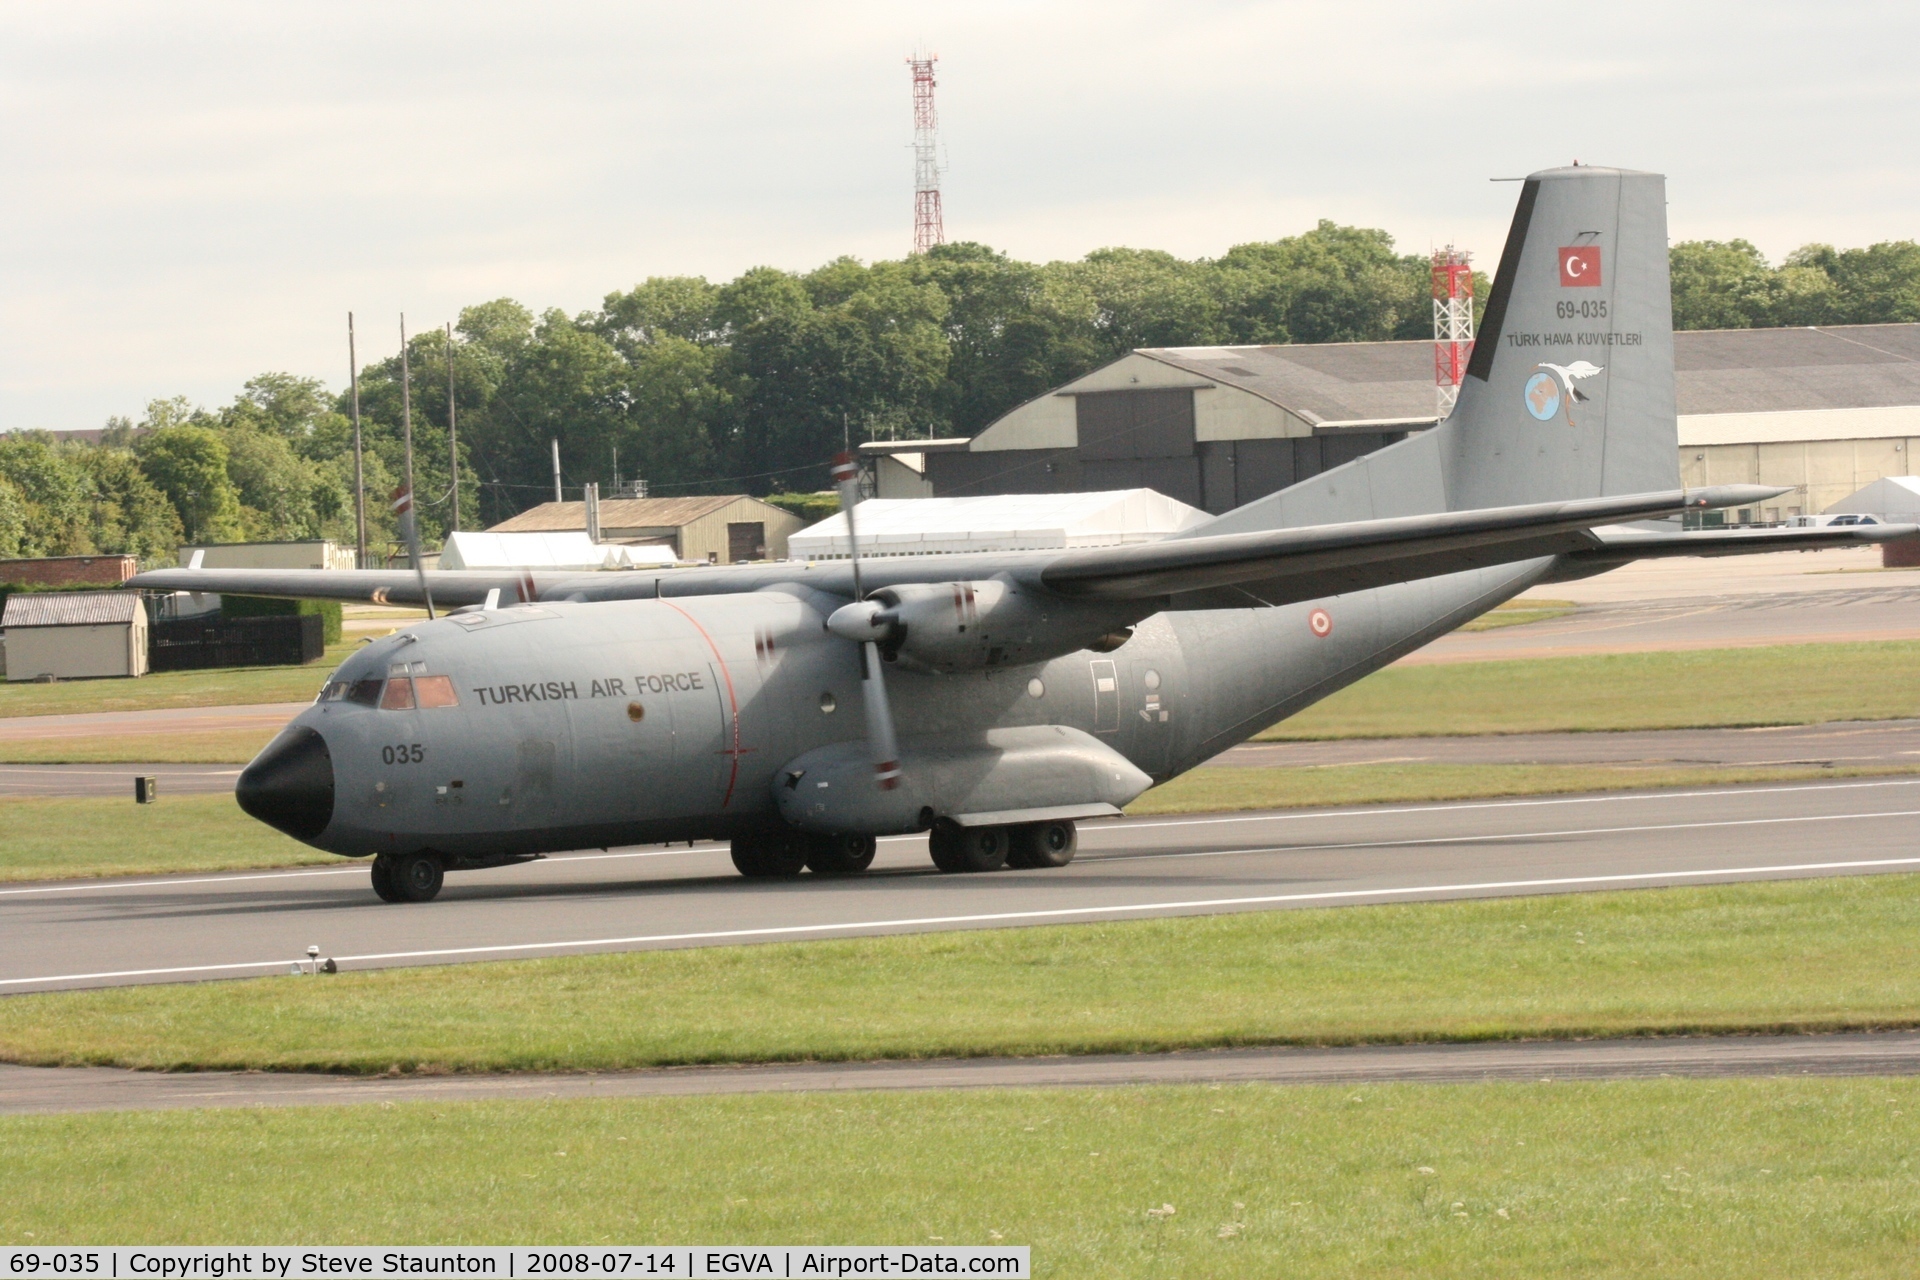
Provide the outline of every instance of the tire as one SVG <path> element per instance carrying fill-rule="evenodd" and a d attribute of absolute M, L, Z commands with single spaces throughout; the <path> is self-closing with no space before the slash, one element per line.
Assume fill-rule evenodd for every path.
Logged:
<path fill-rule="evenodd" d="M 379 854 L 373 858 L 371 866 L 371 883 L 373 890 L 382 902 L 395 903 L 404 901 L 392 879 L 392 857 L 386 854 Z"/>
<path fill-rule="evenodd" d="M 806 865 L 814 874 L 824 876 L 849 876 L 864 873 L 873 863 L 877 849 L 875 837 L 853 834 L 810 837 L 807 843 Z"/>
<path fill-rule="evenodd" d="M 424 903 L 436 898 L 444 883 L 444 865 L 438 856 L 429 851 L 415 851 L 410 853 L 395 855 L 389 865 L 388 882 L 400 902 Z"/>
<path fill-rule="evenodd" d="M 731 858 L 740 874 L 749 878 L 791 878 L 800 874 L 807 864 L 807 847 L 795 833 L 781 832 L 757 832 L 733 838 L 731 845 Z"/>
<path fill-rule="evenodd" d="M 1072 861 L 1077 847 L 1077 831 L 1072 821 L 1055 821 L 1025 824 L 1011 828 L 1008 865 L 1022 869 L 1049 869 L 1063 867 Z"/>
<path fill-rule="evenodd" d="M 935 825 L 929 839 L 930 853 L 935 864 L 941 871 L 949 873 L 973 873 L 999 870 L 1007 864 L 1009 848 L 1008 829 L 1003 827 L 981 827 L 963 828 L 954 823 L 944 821 Z"/>

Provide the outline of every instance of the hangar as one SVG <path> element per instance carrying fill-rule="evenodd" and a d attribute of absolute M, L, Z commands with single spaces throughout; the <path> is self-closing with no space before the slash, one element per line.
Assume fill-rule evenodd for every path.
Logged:
<path fill-rule="evenodd" d="M 597 500 L 597 532 L 599 542 L 670 548 L 678 560 L 728 563 L 787 558 L 787 538 L 808 523 L 785 510 L 744 494 L 665 498 L 609 498 Z M 544 502 L 488 529 L 488 533 L 524 533 L 587 532 L 589 527 L 586 501 Z"/>
<path fill-rule="evenodd" d="M 880 497 L 1066 492 L 1147 487 L 1209 512 L 1226 511 L 1434 425 L 1433 344 L 1410 342 L 1140 349 L 1011 410 L 972 439 L 867 443 Z M 1910 474 L 1910 451 L 1920 443 L 1920 323 L 1763 330 L 1682 331 L 1675 334 L 1681 477 L 1687 485 L 1746 483 L 1794 487 L 1777 505 L 1728 514 L 1739 522 L 1770 523 L 1817 511 L 1885 476 Z"/>

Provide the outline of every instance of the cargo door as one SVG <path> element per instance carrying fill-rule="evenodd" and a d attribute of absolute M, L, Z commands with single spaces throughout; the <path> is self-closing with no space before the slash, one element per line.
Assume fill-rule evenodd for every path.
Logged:
<path fill-rule="evenodd" d="M 1090 663 L 1094 692 L 1094 731 L 1099 734 L 1115 733 L 1119 727 L 1120 695 L 1116 663 L 1107 659 L 1095 659 Z"/>

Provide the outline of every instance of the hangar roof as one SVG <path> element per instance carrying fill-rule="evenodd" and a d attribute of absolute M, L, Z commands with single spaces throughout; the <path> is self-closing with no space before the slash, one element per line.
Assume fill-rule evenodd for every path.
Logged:
<path fill-rule="evenodd" d="M 1816 328 L 1680 331 L 1675 336 L 1678 413 L 1689 415 L 1920 405 L 1920 323 Z M 1239 388 L 1281 405 L 1312 424 L 1402 419 L 1433 420 L 1432 342 L 1425 341 L 1140 349 L 1137 354 L 1189 372 L 1215 384 Z"/>
<path fill-rule="evenodd" d="M 747 495 L 734 494 L 665 498 L 602 498 L 599 503 L 600 525 L 603 530 L 619 528 L 679 528 L 737 502 L 759 503 Z M 486 530 L 495 533 L 582 531 L 586 528 L 584 501 L 544 502 Z"/>
<path fill-rule="evenodd" d="M 13 593 L 7 597 L 0 625 L 5 628 L 132 623 L 144 617 L 140 595 L 130 590 L 69 593 Z"/>

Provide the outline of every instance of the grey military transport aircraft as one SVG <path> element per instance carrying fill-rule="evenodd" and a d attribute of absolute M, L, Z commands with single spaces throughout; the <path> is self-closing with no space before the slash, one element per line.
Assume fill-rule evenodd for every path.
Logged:
<path fill-rule="evenodd" d="M 1075 821 L 1117 814 L 1131 799 L 1526 590 L 1650 557 L 1728 554 L 1873 542 L 1914 532 L 1913 526 L 1680 530 L 1678 515 L 1756 502 L 1785 491 L 1744 485 L 1683 490 L 1679 479 L 1663 177 L 1574 166 L 1526 178 L 1458 404 L 1444 424 L 1155 543 L 1078 550 L 895 557 L 620 573 L 165 570 L 138 575 L 135 587 L 358 601 L 435 602 L 454 611 L 375 642 L 343 663 L 318 696 L 240 775 L 236 798 L 250 815 L 322 850 L 371 859 L 372 888 L 387 902 L 433 899 L 447 871 L 501 866 L 562 849 L 724 838 L 746 877 L 860 874 L 872 863 L 877 835 L 929 831 L 932 861 L 948 873 L 1065 866 L 1075 852 Z"/>

